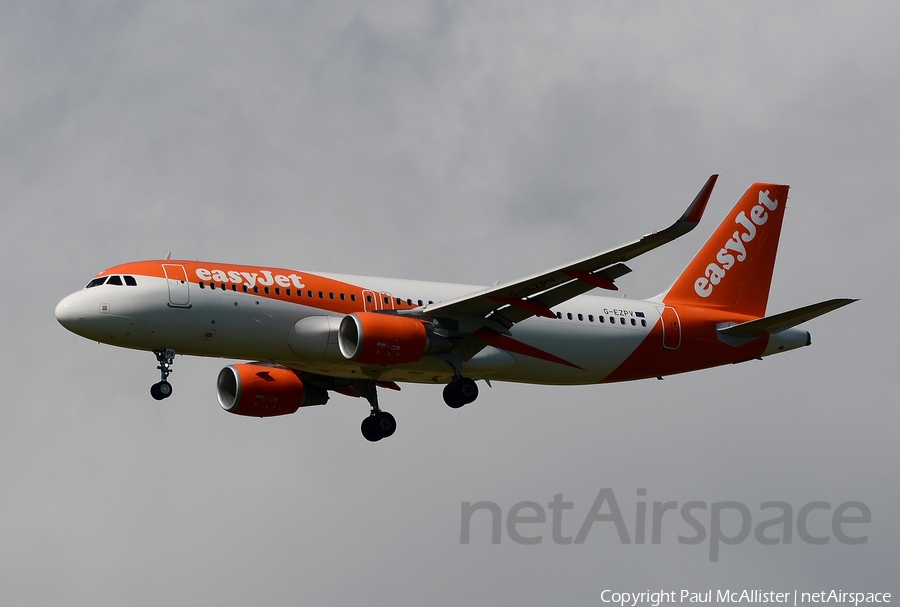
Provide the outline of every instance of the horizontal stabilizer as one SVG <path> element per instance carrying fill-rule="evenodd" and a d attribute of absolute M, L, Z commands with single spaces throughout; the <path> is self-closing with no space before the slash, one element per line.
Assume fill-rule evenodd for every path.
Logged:
<path fill-rule="evenodd" d="M 810 305 L 771 316 L 723 328 L 717 329 L 720 335 L 733 338 L 754 338 L 779 333 L 856 301 L 856 299 L 844 298 L 838 298 Z"/>

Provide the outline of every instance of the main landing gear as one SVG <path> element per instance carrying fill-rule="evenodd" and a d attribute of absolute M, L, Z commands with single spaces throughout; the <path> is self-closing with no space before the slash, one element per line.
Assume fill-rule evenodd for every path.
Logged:
<path fill-rule="evenodd" d="M 452 408 L 459 408 L 476 400 L 479 392 L 478 388 L 474 380 L 470 378 L 463 377 L 462 372 L 462 361 L 460 353 L 457 349 L 440 356 L 443 360 L 453 368 L 454 374 L 453 378 L 443 391 L 443 398 L 446 404 Z"/>
<path fill-rule="evenodd" d="M 452 408 L 459 408 L 476 400 L 479 391 L 475 381 L 469 378 L 457 376 L 443 389 L 443 397 L 446 404 Z"/>
<path fill-rule="evenodd" d="M 375 382 L 371 380 L 360 380 L 354 383 L 354 390 L 358 395 L 366 398 L 372 408 L 370 414 L 361 422 L 361 432 L 368 441 L 375 442 L 393 435 L 396 429 L 396 420 L 391 414 L 379 408 Z"/>
<path fill-rule="evenodd" d="M 160 382 L 152 385 L 150 389 L 151 396 L 156 400 L 162 400 L 171 396 L 173 390 L 172 386 L 167 380 L 168 376 L 172 373 L 172 366 L 174 362 L 175 350 L 170 348 L 162 350 L 153 350 L 159 364 L 157 368 L 160 370 L 161 378 Z"/>

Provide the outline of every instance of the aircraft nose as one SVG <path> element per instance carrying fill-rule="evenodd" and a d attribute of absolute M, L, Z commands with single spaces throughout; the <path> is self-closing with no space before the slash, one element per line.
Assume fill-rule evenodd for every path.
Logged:
<path fill-rule="evenodd" d="M 61 325 L 70 331 L 77 332 L 78 326 L 84 322 L 86 317 L 85 302 L 79 293 L 73 293 L 60 301 L 57 305 L 55 311 L 56 318 Z"/>

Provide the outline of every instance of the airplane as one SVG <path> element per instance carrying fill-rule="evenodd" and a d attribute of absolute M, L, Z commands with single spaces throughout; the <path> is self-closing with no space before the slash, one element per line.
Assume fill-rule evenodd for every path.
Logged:
<path fill-rule="evenodd" d="M 660 295 L 640 301 L 589 293 L 618 290 L 615 281 L 631 271 L 625 262 L 687 234 L 699 224 L 718 176 L 712 174 L 677 222 L 620 247 L 537 274 L 491 287 L 310 272 L 289 269 L 170 259 L 132 262 L 106 269 L 57 304 L 54 315 L 67 330 L 97 342 L 155 353 L 161 378 L 149 391 L 156 401 L 171 397 L 173 389 L 168 380 L 177 354 L 253 361 L 223 367 L 215 384 L 220 407 L 236 415 L 268 417 L 294 413 L 302 407 L 326 404 L 331 392 L 367 399 L 371 411 L 361 424 L 362 435 L 372 443 L 391 436 L 396 430 L 396 418 L 379 407 L 378 388 L 399 390 L 398 381 L 443 385 L 443 400 L 454 409 L 476 401 L 479 381 L 501 381 L 551 385 L 582 385 L 652 378 L 747 361 L 810 345 L 812 337 L 798 325 L 857 300 L 833 299 L 766 317 L 766 309 L 789 185 L 753 183 L 673 284 Z"/>

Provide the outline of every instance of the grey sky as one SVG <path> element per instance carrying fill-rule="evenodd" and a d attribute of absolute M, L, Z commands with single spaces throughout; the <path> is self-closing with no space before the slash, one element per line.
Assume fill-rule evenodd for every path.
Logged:
<path fill-rule="evenodd" d="M 0 4 L 0 244 L 9 287 L 2 317 L 0 459 L 0 598 L 14 605 L 244 604 L 597 604 L 603 590 L 736 588 L 894 591 L 900 530 L 896 465 L 898 333 L 888 311 L 898 296 L 896 269 L 900 63 L 896 3 L 460 3 L 81 3 L 12 1 Z M 328 405 L 260 421 L 226 415 L 215 402 L 214 380 L 224 360 L 176 359 L 173 398 L 158 404 L 147 393 L 156 376 L 153 356 L 90 343 L 66 331 L 52 317 L 56 302 L 102 269 L 125 261 L 165 256 L 486 284 L 525 275 L 602 250 L 670 224 L 713 172 L 722 173 L 704 222 L 694 233 L 631 264 L 635 272 L 619 281 L 630 297 L 650 297 L 666 288 L 751 181 L 779 181 L 792 186 L 769 308 L 773 313 L 832 297 L 859 297 L 863 301 L 810 323 L 814 347 L 757 362 L 646 382 L 569 389 L 498 384 L 457 412 L 443 405 L 438 387 L 408 386 L 381 399 L 399 422 L 394 438 L 370 445 L 358 433 L 366 403 L 336 395 Z M 574 504 L 562 531 L 573 537 L 601 487 L 612 487 L 631 530 L 638 487 L 653 501 L 743 501 L 760 522 L 760 502 L 786 500 L 796 509 L 811 501 L 863 501 L 873 512 L 867 545 L 792 545 L 724 545 L 719 563 L 708 561 L 708 543 L 686 547 L 675 539 L 691 530 L 676 518 L 659 545 L 621 545 L 609 524 L 597 524 L 583 545 L 555 545 L 548 524 L 522 528 L 545 537 L 540 545 L 492 544 L 485 519 L 474 520 L 470 545 L 459 545 L 461 502 L 491 500 L 507 509 L 525 499 L 546 505 L 558 492 Z M 831 534 L 824 516 L 815 531 Z"/>

